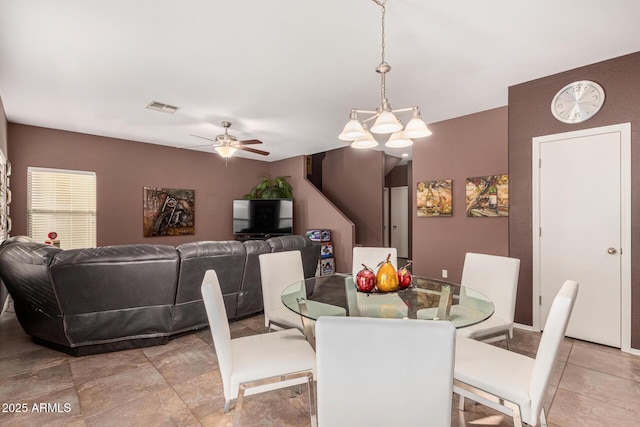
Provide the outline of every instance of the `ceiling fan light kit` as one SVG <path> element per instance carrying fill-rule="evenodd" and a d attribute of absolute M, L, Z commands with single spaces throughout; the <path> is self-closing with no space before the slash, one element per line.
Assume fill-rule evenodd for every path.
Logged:
<path fill-rule="evenodd" d="M 393 110 L 386 96 L 386 90 L 385 75 L 391 70 L 391 66 L 385 62 L 385 8 L 386 0 L 371 0 L 382 8 L 382 59 L 376 70 L 381 76 L 381 105 L 374 111 L 352 109 L 347 123 L 338 138 L 347 141 L 355 141 L 350 145 L 355 148 L 371 148 L 379 145 L 370 133 L 381 134 L 392 134 L 385 146 L 393 148 L 407 147 L 413 144 L 412 139 L 430 136 L 432 133 L 420 116 L 420 112 L 418 106 Z M 412 111 L 412 117 L 405 128 L 395 114 Z M 366 122 L 375 121 L 369 132 L 366 128 Z M 368 116 L 361 121 L 358 119 L 358 114 Z M 369 138 L 375 141 L 375 146 L 373 143 Z"/>
<path fill-rule="evenodd" d="M 195 135 L 192 136 L 214 142 L 214 148 L 225 161 L 225 166 L 228 162 L 228 159 L 232 157 L 237 150 L 242 150 L 265 156 L 271 154 L 268 152 L 248 147 L 246 145 L 262 144 L 262 142 L 254 139 L 250 140 L 238 141 L 237 137 L 229 134 L 228 130 L 231 126 L 231 122 L 227 121 L 222 121 L 220 126 L 224 127 L 224 134 L 218 135 L 213 139 Z"/>

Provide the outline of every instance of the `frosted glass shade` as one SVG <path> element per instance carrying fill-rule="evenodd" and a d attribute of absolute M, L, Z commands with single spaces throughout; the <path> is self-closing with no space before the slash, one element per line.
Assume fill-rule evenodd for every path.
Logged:
<path fill-rule="evenodd" d="M 381 134 L 387 134 L 395 132 L 400 130 L 404 127 L 402 125 L 396 117 L 391 111 L 382 111 L 371 128 L 371 132 Z"/>
<path fill-rule="evenodd" d="M 234 154 L 237 149 L 237 148 L 232 146 L 226 145 L 221 145 L 223 146 L 218 146 L 214 148 L 218 152 L 221 157 L 226 158 L 230 158 Z"/>
<path fill-rule="evenodd" d="M 424 121 L 418 116 L 414 115 L 414 116 L 408 123 L 404 130 L 404 136 L 408 138 L 419 138 L 431 136 L 432 132 L 428 128 Z"/>
<path fill-rule="evenodd" d="M 365 131 L 361 123 L 356 119 L 351 119 L 345 126 L 342 132 L 338 137 L 341 140 L 349 141 L 353 141 L 359 139 L 364 138 L 366 135 Z"/>
<path fill-rule="evenodd" d="M 354 141 L 351 145 L 351 147 L 359 149 L 364 149 L 373 148 L 379 145 L 378 144 L 378 143 L 373 136 L 369 131 L 365 129 L 366 134 L 364 138 L 361 138 Z"/>
<path fill-rule="evenodd" d="M 386 147 L 393 148 L 401 148 L 411 146 L 413 143 L 413 141 L 405 136 L 403 131 L 399 131 L 393 133 L 385 144 Z"/>

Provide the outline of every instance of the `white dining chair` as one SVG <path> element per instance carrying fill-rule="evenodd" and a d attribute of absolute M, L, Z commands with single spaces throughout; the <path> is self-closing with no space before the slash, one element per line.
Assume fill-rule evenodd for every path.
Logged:
<path fill-rule="evenodd" d="M 318 423 L 320 427 L 347 426 L 351 427 L 392 426 L 429 426 L 433 427 L 450 426 L 451 417 L 454 350 L 455 346 L 455 328 L 448 322 L 420 320 L 353 317 L 320 317 L 316 323 L 317 385 Z"/>
<path fill-rule="evenodd" d="M 388 247 L 368 247 L 354 246 L 352 253 L 352 275 L 355 277 L 359 271 L 363 268 L 362 263 L 376 272 L 377 270 L 378 263 L 385 261 L 388 255 L 391 254 L 390 261 L 396 270 L 398 269 L 397 258 L 397 248 Z"/>
<path fill-rule="evenodd" d="M 280 328 L 295 328 L 303 331 L 303 325 L 300 316 L 289 309 L 282 303 L 282 293 L 284 289 L 296 282 L 301 282 L 301 287 L 304 280 L 304 275 L 302 259 L 300 251 L 290 251 L 259 254 L 259 260 L 263 298 L 265 326 L 272 330 L 273 327 Z"/>
<path fill-rule="evenodd" d="M 546 418 L 543 406 L 543 402 L 566 330 L 578 291 L 578 282 L 567 280 L 554 299 L 540 340 L 535 359 L 493 345 L 462 337 L 457 338 L 454 375 L 454 392 L 460 396 L 459 409 L 464 410 L 465 397 L 513 417 L 515 427 L 521 427 L 523 422 L 534 427 L 539 419 L 542 426 L 546 426 Z"/>
<path fill-rule="evenodd" d="M 507 348 L 510 349 L 510 340 L 513 335 L 513 328 L 518 280 L 519 274 L 520 260 L 515 258 L 475 253 L 466 253 L 461 280 L 461 285 L 470 289 L 481 293 L 487 297 L 493 302 L 495 309 L 494 314 L 484 321 L 471 326 L 458 329 L 458 335 L 486 342 L 506 341 Z M 459 297 L 462 299 L 470 297 L 464 292 L 464 288 Z"/>
<path fill-rule="evenodd" d="M 221 376 L 225 400 L 224 413 L 229 412 L 231 400 L 236 399 L 235 411 L 233 425 L 238 426 L 244 396 L 306 383 L 309 391 L 309 406 L 312 427 L 316 424 L 314 379 L 315 365 L 315 353 L 302 333 L 296 329 L 292 329 L 231 339 L 224 301 L 217 276 L 214 270 L 207 270 L 201 288 Z"/>

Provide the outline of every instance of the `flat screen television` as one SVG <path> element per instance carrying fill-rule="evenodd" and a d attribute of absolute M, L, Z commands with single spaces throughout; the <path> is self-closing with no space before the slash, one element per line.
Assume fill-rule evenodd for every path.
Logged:
<path fill-rule="evenodd" d="M 233 200 L 233 235 L 240 237 L 266 237 L 287 235 L 293 233 L 293 199 L 252 199 L 248 200 Z"/>

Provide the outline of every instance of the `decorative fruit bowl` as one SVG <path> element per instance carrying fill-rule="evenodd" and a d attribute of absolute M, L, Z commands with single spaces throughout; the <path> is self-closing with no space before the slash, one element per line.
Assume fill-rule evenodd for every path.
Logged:
<path fill-rule="evenodd" d="M 386 294 L 391 294 L 401 292 L 411 288 L 411 286 L 410 286 L 403 288 L 399 288 L 393 291 L 389 291 L 385 292 L 381 291 L 376 288 L 375 288 L 371 291 L 363 291 L 357 288 L 357 285 L 355 290 L 359 293 L 370 294 L 379 294 L 383 295 Z"/>
<path fill-rule="evenodd" d="M 389 293 L 408 288 L 411 284 L 411 274 L 407 269 L 411 263 L 409 263 L 397 271 L 395 269 L 393 265 L 390 261 L 390 252 L 386 259 L 379 264 L 376 273 L 370 268 L 363 264 L 363 269 L 358 272 L 354 281 L 358 292 L 369 293 Z"/>

